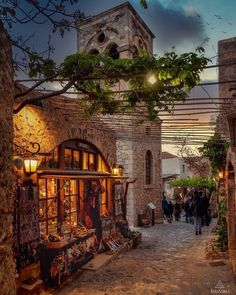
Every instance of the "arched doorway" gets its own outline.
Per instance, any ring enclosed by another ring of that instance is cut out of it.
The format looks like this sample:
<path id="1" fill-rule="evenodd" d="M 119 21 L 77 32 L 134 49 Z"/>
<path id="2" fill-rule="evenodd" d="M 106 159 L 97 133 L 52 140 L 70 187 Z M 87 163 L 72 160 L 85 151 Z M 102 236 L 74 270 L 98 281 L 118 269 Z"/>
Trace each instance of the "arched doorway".
<path id="1" fill-rule="evenodd" d="M 40 231 L 48 235 L 55 233 L 60 233 L 65 228 L 69 226 L 75 226 L 82 222 L 88 228 L 97 228 L 97 237 L 101 238 L 100 217 L 109 213 L 112 211 L 112 202 L 111 197 L 112 189 L 110 168 L 107 164 L 104 157 L 95 146 L 90 143 L 76 139 L 66 141 L 62 143 L 51 151 L 50 156 L 43 157 L 38 172 L 39 198 L 39 205 Z"/>

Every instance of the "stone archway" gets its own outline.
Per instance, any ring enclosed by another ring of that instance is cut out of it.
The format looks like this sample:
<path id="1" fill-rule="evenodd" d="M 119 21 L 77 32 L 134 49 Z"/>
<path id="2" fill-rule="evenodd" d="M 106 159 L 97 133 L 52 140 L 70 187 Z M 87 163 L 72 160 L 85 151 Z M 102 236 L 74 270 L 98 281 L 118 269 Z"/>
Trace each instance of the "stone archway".
<path id="1" fill-rule="evenodd" d="M 230 260 L 232 265 L 233 271 L 235 274 L 236 272 L 236 194 L 235 187 L 236 189 L 235 180 L 235 168 L 232 164 L 232 161 L 229 161 L 227 165 L 227 169 L 228 173 L 227 178 L 227 204 L 228 210 L 227 214 L 228 232 L 228 243 Z"/>

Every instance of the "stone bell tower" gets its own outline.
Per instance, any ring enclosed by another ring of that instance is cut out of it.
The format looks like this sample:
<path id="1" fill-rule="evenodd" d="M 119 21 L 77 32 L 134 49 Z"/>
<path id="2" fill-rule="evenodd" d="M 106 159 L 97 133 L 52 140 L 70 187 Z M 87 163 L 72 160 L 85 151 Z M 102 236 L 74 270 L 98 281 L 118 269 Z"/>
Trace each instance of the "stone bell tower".
<path id="1" fill-rule="evenodd" d="M 130 225 L 137 225 L 138 221 L 138 215 L 145 211 L 148 203 L 152 202 L 156 206 L 155 213 L 156 218 L 161 218 L 161 142 L 160 138 L 161 126 L 160 120 L 151 124 L 148 120 L 143 124 L 138 126 L 132 123 L 132 117 L 126 115 L 119 117 L 116 122 L 112 121 L 109 124 L 116 138 L 117 156 L 117 164 L 124 167 L 125 176 L 133 179 L 137 179 L 135 183 L 129 185 L 127 200 L 127 217 Z M 153 51 L 153 34 L 129 2 L 127 2 L 89 18 L 78 25 L 78 52 L 89 52 L 93 54 L 100 54 L 104 52 L 115 59 L 124 58 L 133 58 L 140 52 L 145 51 L 152 55 Z M 120 82 L 119 89 L 123 90 L 127 89 L 127 84 Z M 155 137 L 153 133 L 158 134 L 159 137 Z M 117 127 L 120 126 L 120 131 Z"/>
<path id="2" fill-rule="evenodd" d="M 153 41 L 154 35 L 147 26 L 129 2 L 127 2 L 109 10 L 89 18 L 78 26 L 78 52 L 90 52 L 95 54 L 98 53 L 108 52 L 114 59 L 119 58 L 131 58 L 136 55 L 139 51 L 144 50 L 151 54 L 152 54 Z"/>

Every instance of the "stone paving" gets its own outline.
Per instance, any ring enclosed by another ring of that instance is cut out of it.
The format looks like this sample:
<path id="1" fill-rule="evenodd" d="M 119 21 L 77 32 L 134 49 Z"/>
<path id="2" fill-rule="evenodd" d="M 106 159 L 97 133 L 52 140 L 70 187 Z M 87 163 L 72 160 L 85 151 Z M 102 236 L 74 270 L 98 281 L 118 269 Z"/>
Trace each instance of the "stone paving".
<path id="1" fill-rule="evenodd" d="M 225 260 L 226 265 L 214 266 L 209 265 L 210 261 L 205 259 L 205 249 L 206 243 L 212 236 L 211 227 L 203 227 L 203 235 L 195 236 L 193 225 L 181 221 L 170 224 L 157 224 L 152 227 L 138 229 L 142 234 L 142 243 L 135 249 L 127 253 L 121 255 L 115 260 L 101 269 L 97 272 L 84 271 L 80 277 L 61 289 L 56 291 L 56 295 L 154 295 L 197 295 L 220 294 L 236 294 L 236 286 L 235 281 L 227 261 Z"/>

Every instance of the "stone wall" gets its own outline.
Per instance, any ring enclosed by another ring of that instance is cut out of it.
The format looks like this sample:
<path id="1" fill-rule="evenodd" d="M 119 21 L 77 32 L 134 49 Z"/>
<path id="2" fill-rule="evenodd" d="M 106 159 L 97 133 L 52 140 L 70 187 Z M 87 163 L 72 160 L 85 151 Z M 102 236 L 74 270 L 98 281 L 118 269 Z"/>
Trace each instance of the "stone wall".
<path id="1" fill-rule="evenodd" d="M 235 171 L 236 167 L 235 165 L 236 157 L 236 110 L 236 100 L 232 101 L 232 97 L 236 97 L 236 83 L 234 82 L 232 83 L 227 83 L 219 84 L 219 94 L 222 99 L 231 101 L 232 106 L 228 107 L 221 107 L 221 112 L 222 120 L 220 121 L 221 129 L 225 130 L 224 135 L 229 136 L 230 140 L 230 147 L 227 154 L 227 162 L 226 173 L 227 177 L 226 181 L 227 193 L 227 206 L 228 210 L 227 212 L 228 234 L 228 242 L 230 261 L 232 265 L 233 271 L 236 276 L 236 189 L 236 175 Z M 218 44 L 219 64 L 225 64 L 225 66 L 219 67 L 219 82 L 232 81 L 236 81 L 236 38 L 229 38 L 231 39 L 221 40 Z M 227 124 L 227 128 L 225 128 L 225 124 Z"/>
<path id="2" fill-rule="evenodd" d="M 28 106 L 21 110 L 18 114 L 14 115 L 14 138 L 15 142 L 23 146 L 30 142 L 38 142 L 41 146 L 41 152 L 49 152 L 63 142 L 72 139 L 78 139 L 86 141 L 94 145 L 103 155 L 108 165 L 114 164 L 116 160 L 116 150 L 115 137 L 110 132 L 106 132 L 94 127 L 97 125 L 91 121 L 84 124 L 79 118 L 64 115 L 62 111 L 56 109 L 48 102 L 44 102 L 42 108 L 32 106 Z"/>
<path id="3" fill-rule="evenodd" d="M 124 166 L 125 175 L 130 178 L 136 180 L 135 184 L 130 184 L 127 199 L 127 218 L 130 224 L 131 225 L 136 226 L 138 222 L 138 214 L 145 212 L 148 203 L 151 202 L 156 206 L 155 213 L 155 219 L 162 219 L 161 199 L 162 199 L 161 195 L 162 190 L 161 185 L 162 181 L 161 160 L 161 141 L 155 138 L 155 136 L 145 134 L 145 124 L 144 126 L 134 127 L 134 134 L 126 139 L 122 138 L 118 138 L 117 143 L 117 163 Z M 151 151 L 153 159 L 153 168 L 152 166 L 153 177 L 152 184 L 146 186 L 146 181 L 145 156 L 147 151 Z M 156 122 L 157 126 L 161 127 L 159 122 Z M 139 130 L 139 135 L 137 135 Z"/>
<path id="4" fill-rule="evenodd" d="M 236 185 L 236 179 L 235 175 L 236 167 L 236 156 L 235 149 L 233 148 L 229 148 L 227 158 L 227 172 L 228 170 L 227 177 L 227 214 L 228 236 L 228 240 L 229 254 L 230 260 L 234 274 L 236 275 L 236 189 L 235 191 Z"/>
<path id="5" fill-rule="evenodd" d="M 13 99 L 14 91 L 12 59 L 11 49 L 9 40 L 0 21 L 0 99 L 0 293 L 6 295 L 15 294 L 15 282 L 14 267 L 12 251 L 12 232 L 13 210 L 13 182 L 12 151 L 13 131 L 12 127 Z"/>
<path id="6" fill-rule="evenodd" d="M 219 82 L 224 82 L 223 84 L 219 84 L 219 97 L 225 100 L 226 102 L 229 101 L 233 104 L 230 107 L 222 105 L 221 108 L 221 113 L 222 117 L 220 120 L 220 132 L 222 129 L 224 135 L 227 137 L 231 136 L 230 137 L 232 143 L 236 144 L 234 130 L 235 128 L 233 119 L 236 117 L 236 100 L 232 100 L 231 98 L 236 96 L 236 82 L 230 83 L 225 83 L 227 81 L 235 81 L 236 75 L 236 37 L 231 39 L 222 40 L 218 42 L 218 62 L 224 66 L 219 67 Z M 225 120 L 226 115 L 227 119 Z"/>

